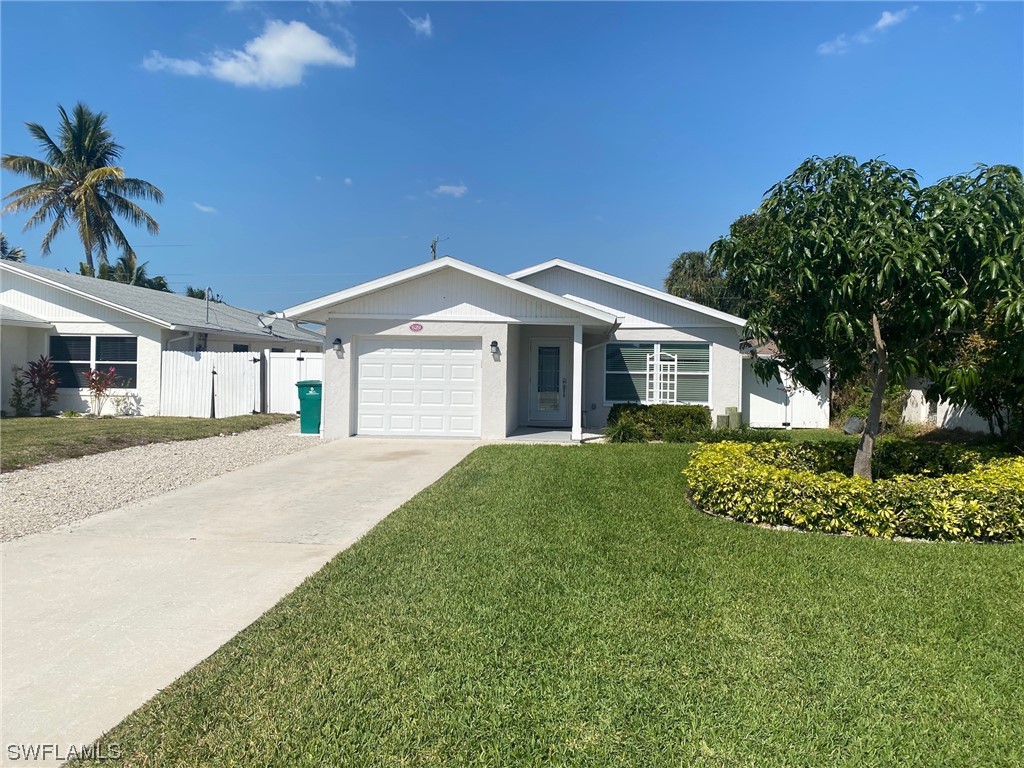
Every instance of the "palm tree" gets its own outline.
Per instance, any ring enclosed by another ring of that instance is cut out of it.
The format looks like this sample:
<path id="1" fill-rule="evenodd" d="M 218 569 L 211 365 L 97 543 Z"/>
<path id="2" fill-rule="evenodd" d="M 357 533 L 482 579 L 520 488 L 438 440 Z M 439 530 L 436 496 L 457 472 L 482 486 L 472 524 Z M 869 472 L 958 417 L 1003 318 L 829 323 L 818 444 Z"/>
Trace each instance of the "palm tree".
<path id="1" fill-rule="evenodd" d="M 0 260 L 6 260 L 20 262 L 24 262 L 26 257 L 24 250 L 19 247 L 11 247 L 4 232 L 0 232 Z"/>
<path id="2" fill-rule="evenodd" d="M 116 165 L 124 149 L 115 142 L 107 124 L 107 114 L 91 111 L 85 104 L 77 103 L 70 117 L 62 106 L 58 106 L 60 117 L 58 140 L 54 141 L 39 123 L 26 123 L 29 132 L 38 142 L 43 151 L 44 160 L 26 156 L 4 155 L 0 164 L 4 170 L 30 177 L 36 181 L 6 195 L 4 199 L 11 201 L 2 213 L 34 211 L 24 226 L 25 231 L 45 223 L 50 224 L 41 244 L 40 253 L 48 256 L 53 238 L 70 222 L 74 222 L 85 251 L 87 266 L 94 268 L 93 254 L 97 252 L 100 264 L 107 264 L 107 248 L 113 244 L 132 257 L 134 252 L 115 218 L 119 216 L 136 226 L 143 226 L 152 234 L 158 234 L 158 223 L 131 198 L 163 202 L 163 192 L 145 180 L 126 177 L 123 169 Z"/>
<path id="3" fill-rule="evenodd" d="M 166 292 L 171 292 L 164 276 L 149 277 L 147 270 L 148 262 L 138 263 L 135 255 L 126 253 L 121 255 L 113 265 L 107 264 L 100 264 L 98 269 L 94 273 L 86 263 L 80 263 L 80 274 L 95 277 L 104 280 Z"/>

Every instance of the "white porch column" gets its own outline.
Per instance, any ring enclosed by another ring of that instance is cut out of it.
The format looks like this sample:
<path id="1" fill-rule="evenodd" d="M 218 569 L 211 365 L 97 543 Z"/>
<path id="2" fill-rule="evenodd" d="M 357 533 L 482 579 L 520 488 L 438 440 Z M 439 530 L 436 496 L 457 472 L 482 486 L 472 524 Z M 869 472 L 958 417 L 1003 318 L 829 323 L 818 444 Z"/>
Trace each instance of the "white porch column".
<path id="1" fill-rule="evenodd" d="M 572 358 L 573 370 L 571 407 L 572 413 L 571 440 L 576 441 L 582 441 L 583 379 L 583 326 L 578 324 L 573 327 L 573 351 Z"/>

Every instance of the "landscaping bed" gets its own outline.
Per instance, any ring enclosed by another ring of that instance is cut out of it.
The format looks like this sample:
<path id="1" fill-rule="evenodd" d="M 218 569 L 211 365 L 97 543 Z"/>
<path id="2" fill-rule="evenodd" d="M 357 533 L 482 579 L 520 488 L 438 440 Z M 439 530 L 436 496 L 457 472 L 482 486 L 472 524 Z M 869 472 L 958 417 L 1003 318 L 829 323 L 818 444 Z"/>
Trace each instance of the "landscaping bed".
<path id="1" fill-rule="evenodd" d="M 690 498 L 703 511 L 751 523 L 792 526 L 808 530 L 889 538 L 900 537 L 963 541 L 1014 541 L 1024 538 L 1024 457 L 1000 457 L 995 449 L 896 441 L 879 443 L 874 458 L 875 482 L 849 476 L 856 447 L 847 443 L 757 443 L 722 442 L 697 446 L 687 471 Z"/>
<path id="2" fill-rule="evenodd" d="M 217 419 L 202 419 L 175 417 L 85 418 L 24 417 L 0 420 L 0 470 L 5 472 L 36 465 L 152 443 L 196 439 L 245 431 L 292 420 L 295 416 L 284 414 L 257 414 Z"/>
<path id="3" fill-rule="evenodd" d="M 685 501 L 688 445 L 662 445 L 488 446 L 476 451 L 446 477 L 410 501 L 204 662 L 163 691 L 105 736 L 102 742 L 119 744 L 126 765 L 593 766 L 884 766 L 1012 765 L 1024 761 L 1023 655 L 1024 545 L 970 547 L 940 542 L 926 546 L 875 539 L 801 535 L 746 526 L 696 513 Z"/>

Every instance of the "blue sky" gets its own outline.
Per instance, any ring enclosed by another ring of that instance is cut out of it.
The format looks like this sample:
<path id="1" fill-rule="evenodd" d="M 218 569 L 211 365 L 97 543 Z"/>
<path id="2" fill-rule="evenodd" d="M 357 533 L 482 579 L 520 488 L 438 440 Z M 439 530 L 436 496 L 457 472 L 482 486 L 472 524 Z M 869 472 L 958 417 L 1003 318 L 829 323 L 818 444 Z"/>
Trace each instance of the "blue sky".
<path id="1" fill-rule="evenodd" d="M 158 237 L 136 232 L 132 241 L 152 273 L 167 275 L 172 286 L 211 285 L 232 303 L 262 310 L 286 306 L 424 261 L 434 234 L 448 238 L 439 251 L 503 273 L 557 256 L 658 286 L 675 253 L 707 247 L 737 216 L 755 209 L 763 192 L 809 155 L 852 154 L 916 169 L 926 183 L 981 163 L 1024 164 L 1024 3 L 373 3 L 5 2 L 0 5 L 2 60 L 0 139 L 4 153 L 37 154 L 22 122 L 56 123 L 56 105 L 82 101 L 109 114 L 127 173 L 156 183 L 166 194 L 165 204 L 150 209 L 162 226 Z M 20 232 L 25 218 L 7 216 L 2 228 L 37 264 L 76 271 L 82 249 L 72 232 L 61 236 L 47 259 L 36 255 L 43 231 Z M 4 173 L 5 194 L 22 182 Z"/>

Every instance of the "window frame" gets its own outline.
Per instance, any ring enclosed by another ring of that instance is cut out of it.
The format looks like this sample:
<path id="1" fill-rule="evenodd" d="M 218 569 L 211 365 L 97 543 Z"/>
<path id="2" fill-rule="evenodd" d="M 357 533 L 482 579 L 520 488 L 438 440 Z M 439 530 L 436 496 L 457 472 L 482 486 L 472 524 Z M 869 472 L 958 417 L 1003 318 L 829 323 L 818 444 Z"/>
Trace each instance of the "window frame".
<path id="1" fill-rule="evenodd" d="M 653 345 L 653 352 L 660 359 L 663 345 L 695 344 L 708 347 L 708 372 L 677 371 L 677 376 L 696 377 L 707 377 L 707 401 L 678 400 L 668 404 L 679 405 L 700 405 L 713 408 L 712 385 L 713 381 L 712 376 L 714 357 L 714 344 L 710 342 L 682 340 L 660 340 L 656 341 L 647 339 L 607 341 L 602 348 L 603 354 L 602 397 L 604 406 L 608 407 L 618 404 L 638 402 L 645 405 L 658 404 L 657 400 L 646 399 L 636 400 L 609 400 L 607 392 L 608 374 L 628 376 L 632 374 L 608 370 L 607 364 L 607 346 L 612 345 Z"/>
<path id="2" fill-rule="evenodd" d="M 119 386 L 110 387 L 113 391 L 130 392 L 138 389 L 138 360 L 139 356 L 138 343 L 139 336 L 134 334 L 118 334 L 114 333 L 92 334 L 82 334 L 78 333 L 66 334 L 57 333 L 48 335 L 48 353 L 52 351 L 52 339 L 59 338 L 68 338 L 89 339 L 89 360 L 58 360 L 51 356 L 52 364 L 88 365 L 90 370 L 96 370 L 101 367 L 118 367 L 118 365 L 131 365 L 135 367 L 135 375 L 132 386 L 127 387 Z M 135 339 L 136 344 L 134 360 L 109 361 L 97 360 L 99 338 Z M 86 386 L 64 386 L 58 385 L 58 391 L 82 391 L 89 388 Z"/>

